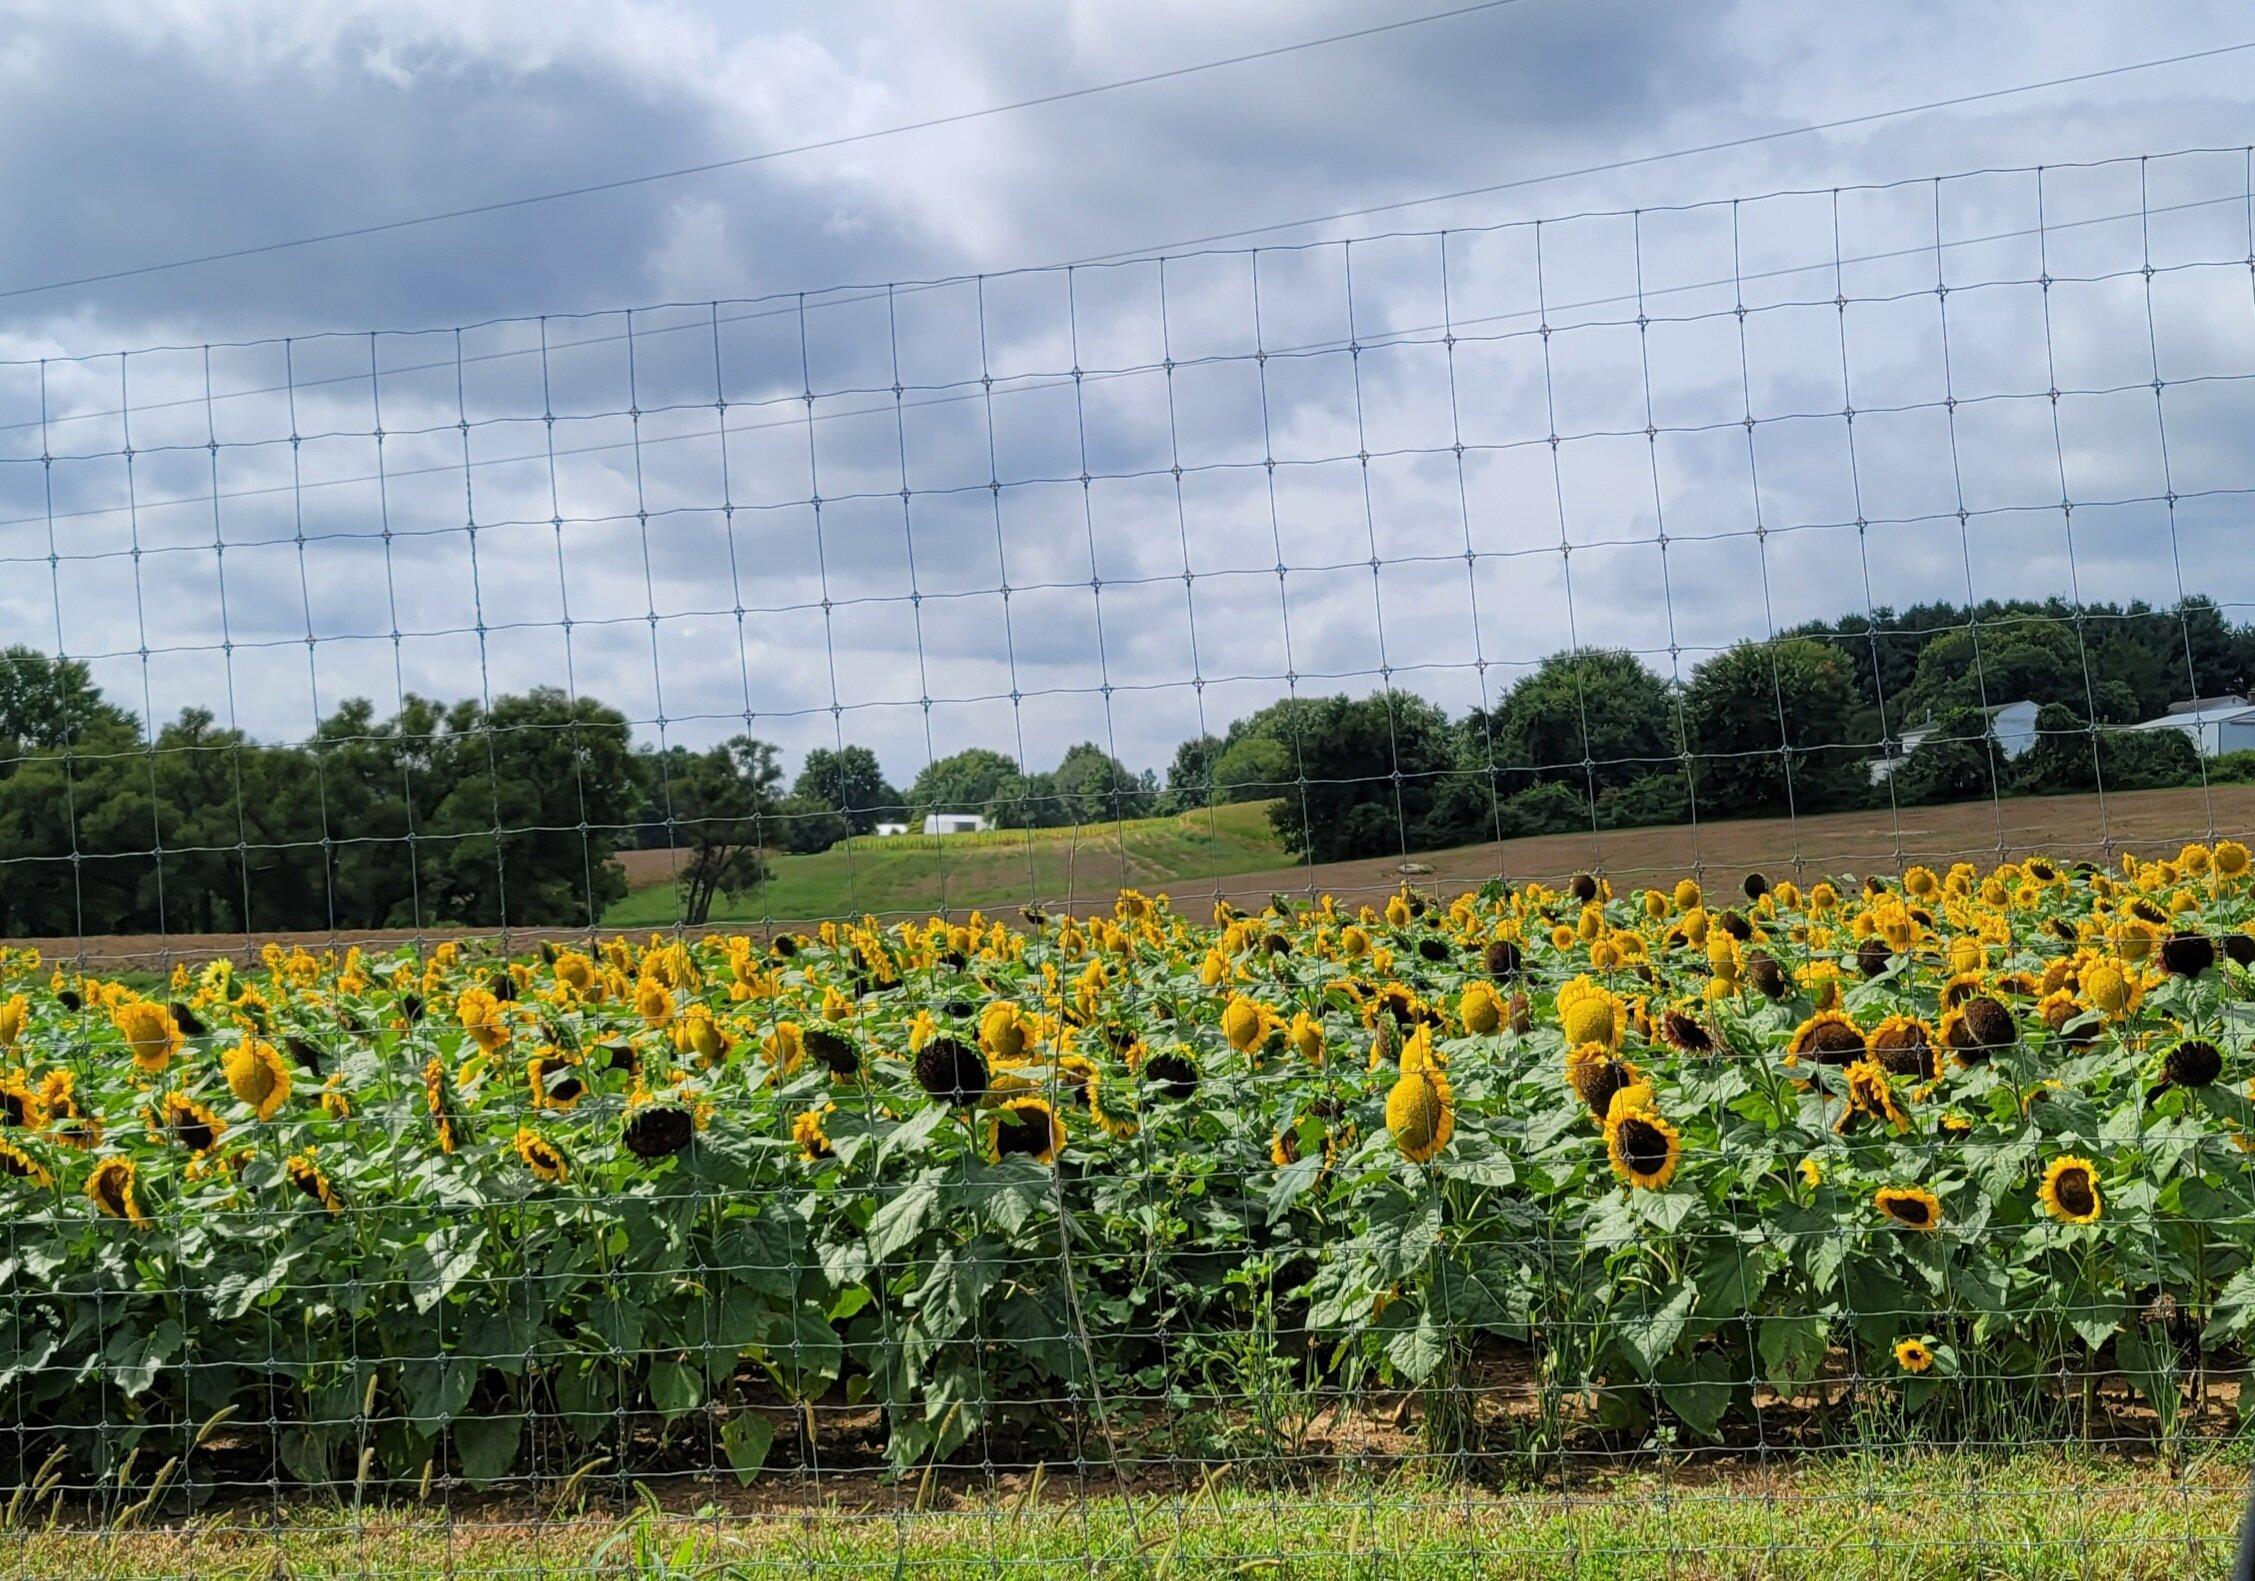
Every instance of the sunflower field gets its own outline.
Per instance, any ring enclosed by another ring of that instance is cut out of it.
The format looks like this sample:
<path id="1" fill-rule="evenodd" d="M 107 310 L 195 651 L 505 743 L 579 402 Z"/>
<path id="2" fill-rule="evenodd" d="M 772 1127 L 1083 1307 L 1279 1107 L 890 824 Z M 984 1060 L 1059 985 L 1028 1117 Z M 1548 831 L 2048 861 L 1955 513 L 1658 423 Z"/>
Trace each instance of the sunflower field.
<path id="1" fill-rule="evenodd" d="M 2032 860 L 1830 882 L 1617 889 L 1601 876 L 1356 907 L 1321 898 L 1198 919 L 1130 890 L 1106 914 L 826 925 L 813 935 L 610 938 L 506 960 L 448 944 L 380 956 L 279 951 L 129 985 L 0 951 L 0 1455 L 20 1500 L 79 1493 L 118 1508 L 299 1485 L 358 1490 L 701 1469 L 751 1480 L 767 1468 L 1309 1460 L 1325 1453 L 1549 1456 L 1672 1445 L 1984 1440 L 2229 1431 L 2255 1324 L 2254 885 L 2247 848 L 2230 841 L 2105 868 Z M 1375 1424 L 1343 1450 L 1341 1421 Z"/>

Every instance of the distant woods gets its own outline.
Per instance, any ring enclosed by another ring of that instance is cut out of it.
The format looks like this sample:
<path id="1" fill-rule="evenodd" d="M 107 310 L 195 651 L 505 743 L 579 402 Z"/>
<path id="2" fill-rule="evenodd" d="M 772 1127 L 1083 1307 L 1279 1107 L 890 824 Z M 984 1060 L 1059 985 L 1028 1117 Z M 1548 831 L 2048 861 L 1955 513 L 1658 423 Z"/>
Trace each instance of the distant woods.
<path id="1" fill-rule="evenodd" d="M 622 712 L 551 688 L 451 705 L 411 695 L 387 718 L 363 699 L 346 702 L 301 743 L 261 743 L 193 708 L 147 737 L 135 717 L 105 700 L 84 664 L 19 647 L 0 651 L 0 934 L 30 935 L 355 929 L 444 923 L 586 925 L 626 891 L 614 856 L 626 848 L 677 848 L 684 920 L 701 923 L 718 897 L 757 889 L 773 860 L 939 812 L 974 813 L 1005 829 L 1110 822 L 1232 801 L 1269 801 L 1276 831 L 1292 851 L 1323 861 L 1577 828 L 1619 828 L 1709 818 L 2192 782 L 2205 770 L 2180 732 L 2118 733 L 2183 698 L 2244 693 L 2255 679 L 2255 634 L 2200 598 L 2172 608 L 2032 602 L 1918 606 L 1806 626 L 1658 671 L 1643 655 L 1594 647 L 1553 655 L 1459 718 L 1411 691 L 1287 698 L 1177 748 L 1163 780 L 1086 741 L 1041 771 L 991 747 L 969 747 L 929 763 L 901 790 L 866 746 L 815 749 L 787 782 L 775 746 L 742 734 L 705 749 L 637 747 Z M 2036 743 L 2009 759 L 1989 727 L 1989 710 L 2024 699 L 2038 704 Z M 1913 727 L 1932 729 L 1884 784 L 1867 764 Z M 2255 778 L 2255 765 L 2226 757 L 2204 766 L 2209 779 Z"/>

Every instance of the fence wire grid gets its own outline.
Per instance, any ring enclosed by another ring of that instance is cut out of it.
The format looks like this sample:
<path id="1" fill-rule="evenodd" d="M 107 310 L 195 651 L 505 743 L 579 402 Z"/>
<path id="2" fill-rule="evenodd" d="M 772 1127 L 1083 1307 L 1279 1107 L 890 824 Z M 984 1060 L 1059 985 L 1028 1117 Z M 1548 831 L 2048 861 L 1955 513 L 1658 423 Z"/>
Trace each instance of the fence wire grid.
<path id="1" fill-rule="evenodd" d="M 2255 480 L 2255 149 L 2231 148 L 702 303 L 0 362 L 0 1391 L 0 1546 L 33 1575 L 1000 1574 L 1578 1574 L 1627 1564 L 1685 1575 L 2220 1572 L 2245 1486 L 2238 1411 L 2255 1308 L 2255 876 L 2255 655 L 2239 521 Z"/>

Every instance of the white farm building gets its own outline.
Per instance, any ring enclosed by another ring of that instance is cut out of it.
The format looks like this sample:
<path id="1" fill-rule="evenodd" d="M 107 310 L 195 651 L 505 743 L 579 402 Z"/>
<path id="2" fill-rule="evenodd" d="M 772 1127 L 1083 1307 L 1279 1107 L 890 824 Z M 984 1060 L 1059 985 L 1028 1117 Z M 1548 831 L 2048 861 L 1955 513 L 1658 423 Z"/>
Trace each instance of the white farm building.
<path id="1" fill-rule="evenodd" d="M 2126 728 L 2143 732 L 2173 729 L 2184 733 L 2203 757 L 2213 757 L 2223 753 L 2255 749 L 2255 707 L 2243 696 L 2227 695 L 2172 704 L 2165 715 Z"/>
<path id="2" fill-rule="evenodd" d="M 2034 700 L 2024 699 L 1985 708 L 1991 734 L 2005 760 L 2017 760 L 2033 747 L 2037 739 L 2036 722 L 2039 706 Z M 1895 750 L 1868 762 L 1871 783 L 1880 784 L 1893 776 L 1913 752 L 1934 735 L 1937 726 L 1930 721 L 1902 732 Z"/>

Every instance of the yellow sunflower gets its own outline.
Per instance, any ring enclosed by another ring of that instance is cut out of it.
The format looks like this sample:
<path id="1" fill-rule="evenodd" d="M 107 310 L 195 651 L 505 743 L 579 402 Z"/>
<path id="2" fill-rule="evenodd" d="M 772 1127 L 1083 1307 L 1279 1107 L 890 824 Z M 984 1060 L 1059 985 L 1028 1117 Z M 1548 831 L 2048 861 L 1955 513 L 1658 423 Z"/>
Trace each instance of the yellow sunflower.
<path id="1" fill-rule="evenodd" d="M 290 1097 L 292 1081 L 289 1066 L 272 1045 L 248 1034 L 222 1057 L 222 1069 L 230 1091 L 240 1101 L 249 1106 L 260 1121 L 271 1121 Z"/>
<path id="2" fill-rule="evenodd" d="M 1426 1163 L 1446 1147 L 1454 1132 L 1454 1093 L 1439 1067 L 1429 1060 L 1411 1058 L 1406 1051 L 1399 1075 L 1386 1097 L 1386 1120 L 1389 1131 L 1402 1154 L 1413 1162 Z"/>
<path id="3" fill-rule="evenodd" d="M 1934 1365 L 1934 1355 L 1930 1347 L 1923 1339 L 1907 1337 L 1896 1342 L 1893 1348 L 1893 1353 L 1899 1367 L 1906 1373 L 1919 1374 L 1927 1372 Z"/>
<path id="4" fill-rule="evenodd" d="M 1845 1067 L 1864 1057 L 1868 1047 L 1866 1035 L 1852 1018 L 1837 1011 L 1819 1011 L 1802 1022 L 1795 1030 L 1788 1045 L 1788 1056 L 1795 1061 L 1807 1059 L 1817 1063 Z"/>
<path id="5" fill-rule="evenodd" d="M 802 1161 L 811 1164 L 834 1156 L 834 1148 L 824 1125 L 824 1116 L 835 1109 L 835 1103 L 827 1103 L 818 1107 L 806 1109 L 794 1118 L 792 1135 Z"/>
<path id="6" fill-rule="evenodd" d="M 218 1143 L 228 1128 L 227 1122 L 182 1090 L 165 1093 L 149 1114 L 149 1126 L 153 1139 L 176 1141 L 198 1159 L 208 1154 Z"/>
<path id="7" fill-rule="evenodd" d="M 1139 1126 L 1138 1109 L 1132 1076 L 1118 1067 L 1100 1065 L 1088 1078 L 1086 1093 L 1091 1116 L 1109 1136 L 1122 1139 L 1134 1136 Z"/>
<path id="8" fill-rule="evenodd" d="M 0 1142 L 0 1176 L 26 1181 L 42 1189 L 52 1185 L 52 1177 L 48 1170 L 23 1149 L 7 1142 Z"/>
<path id="9" fill-rule="evenodd" d="M 538 1132 L 529 1127 L 519 1127 L 512 1140 L 514 1151 L 526 1166 L 538 1179 L 553 1183 L 563 1183 L 569 1179 L 569 1164 L 563 1153 Z"/>
<path id="10" fill-rule="evenodd" d="M 1609 1051 L 1618 1051 L 1625 1035 L 1627 1022 L 1625 1007 L 1620 997 L 1585 976 L 1573 979 L 1557 992 L 1557 1010 L 1567 1046 L 1571 1048 L 1597 1043 Z"/>
<path id="11" fill-rule="evenodd" d="M 317 1203 L 332 1217 L 343 1212 L 341 1201 L 328 1177 L 319 1169 L 312 1147 L 292 1156 L 285 1162 L 285 1173 L 290 1184 Z"/>
<path id="12" fill-rule="evenodd" d="M 126 1220 L 137 1227 L 146 1227 L 150 1222 L 139 1204 L 136 1190 L 138 1177 L 136 1165 L 129 1158 L 113 1155 L 99 1161 L 90 1173 L 84 1189 L 86 1196 L 104 1216 Z"/>
<path id="13" fill-rule="evenodd" d="M 185 1040 L 173 1014 L 166 1005 L 145 1001 L 136 1001 L 117 1007 L 112 1013 L 113 1023 L 124 1037 L 139 1069 L 149 1074 L 161 1073 Z"/>
<path id="14" fill-rule="evenodd" d="M 1604 1125 L 1604 1137 L 1613 1174 L 1633 1189 L 1662 1189 L 1675 1177 L 1681 1157 L 1681 1137 L 1676 1127 L 1648 1107 L 1623 1105 L 1616 1097 L 1614 1110 Z"/>
<path id="15" fill-rule="evenodd" d="M 2102 1215 L 2102 1201 L 2094 1166 L 2090 1160 L 2074 1155 L 2061 1155 L 2048 1165 L 2039 1188 L 2039 1199 L 2046 1212 L 2058 1222 L 2078 1225 L 2096 1223 Z"/>
<path id="16" fill-rule="evenodd" d="M 986 1153 L 990 1162 L 999 1163 L 1003 1157 L 1026 1156 L 1041 1164 L 1053 1164 L 1067 1137 L 1064 1123 L 1046 1099 L 1032 1095 L 1009 1098 L 994 1110 L 986 1124 Z"/>
<path id="17" fill-rule="evenodd" d="M 1938 1230 L 1942 1221 L 1942 1209 L 1938 1198 L 1930 1191 L 1917 1187 L 1883 1187 L 1874 1194 L 1874 1206 L 1881 1214 L 1901 1226 L 1928 1233 Z"/>

